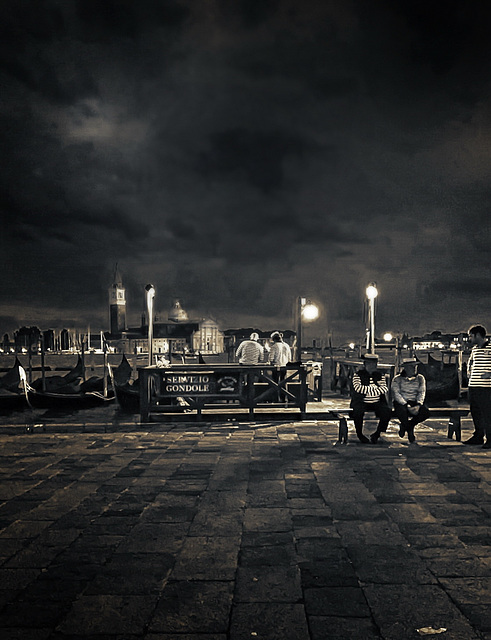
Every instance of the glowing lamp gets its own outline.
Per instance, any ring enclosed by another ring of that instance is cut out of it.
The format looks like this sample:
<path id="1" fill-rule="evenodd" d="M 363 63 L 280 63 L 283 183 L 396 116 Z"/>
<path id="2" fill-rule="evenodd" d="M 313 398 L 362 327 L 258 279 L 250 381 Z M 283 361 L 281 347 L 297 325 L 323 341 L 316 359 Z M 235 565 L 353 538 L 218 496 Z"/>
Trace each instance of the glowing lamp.
<path id="1" fill-rule="evenodd" d="M 378 295 L 378 290 L 375 284 L 373 283 L 372 283 L 367 286 L 366 291 L 367 298 L 370 300 L 374 300 Z"/>
<path id="2" fill-rule="evenodd" d="M 312 321 L 317 319 L 319 315 L 319 311 L 318 307 L 314 304 L 309 302 L 302 307 L 302 317 L 307 321 Z"/>

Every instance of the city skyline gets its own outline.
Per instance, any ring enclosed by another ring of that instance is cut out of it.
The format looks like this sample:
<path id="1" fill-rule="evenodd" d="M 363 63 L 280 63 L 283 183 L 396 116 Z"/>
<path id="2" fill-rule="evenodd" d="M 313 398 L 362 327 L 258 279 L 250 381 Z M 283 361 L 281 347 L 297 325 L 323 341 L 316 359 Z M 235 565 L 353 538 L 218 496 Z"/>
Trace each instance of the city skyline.
<path id="1" fill-rule="evenodd" d="M 20 326 L 107 326 L 107 295 L 116 262 L 120 264 L 134 318 L 144 310 L 144 286 L 153 282 L 162 309 L 179 297 L 192 317 L 215 317 L 223 327 L 292 327 L 294 299 L 302 295 L 315 301 L 322 310 L 315 333 L 347 339 L 364 335 L 365 287 L 372 281 L 378 285 L 377 331 L 417 335 L 428 330 L 457 333 L 478 322 L 491 327 L 490 230 L 488 173 L 491 159 L 491 86 L 489 70 L 491 6 L 473 2 L 368 3 L 364 0 L 284 0 L 244 0 L 239 2 L 171 0 L 165 3 L 103 0 L 5 1 L 2 5 L 2 108 L 1 235 L 0 330 L 8 333 Z"/>

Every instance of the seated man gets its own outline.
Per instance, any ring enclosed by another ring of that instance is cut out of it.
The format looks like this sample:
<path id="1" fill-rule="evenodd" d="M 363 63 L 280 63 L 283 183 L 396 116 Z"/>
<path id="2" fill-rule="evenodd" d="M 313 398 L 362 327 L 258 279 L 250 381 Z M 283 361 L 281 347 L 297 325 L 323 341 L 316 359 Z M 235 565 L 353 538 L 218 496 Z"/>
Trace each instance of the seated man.
<path id="1" fill-rule="evenodd" d="M 364 366 L 354 374 L 352 381 L 352 397 L 350 406 L 353 410 L 353 418 L 358 439 L 363 443 L 376 443 L 379 437 L 381 432 L 386 431 L 391 415 L 391 410 L 387 402 L 386 394 L 388 390 L 388 386 L 385 381 L 383 373 L 377 369 L 378 356 L 371 354 L 366 354 L 363 356 Z M 370 441 L 362 432 L 364 415 L 366 411 L 374 411 L 379 420 L 377 429 L 370 437 Z"/>
<path id="2" fill-rule="evenodd" d="M 417 367 L 418 361 L 414 358 L 409 358 L 402 361 L 402 368 L 400 373 L 394 377 L 391 387 L 392 395 L 394 403 L 394 410 L 401 425 L 398 436 L 403 437 L 407 433 L 408 439 L 411 443 L 415 441 L 414 428 L 418 423 L 422 422 L 428 418 L 430 414 L 428 407 L 424 403 L 426 392 L 426 382 L 424 376 L 417 373 Z"/>

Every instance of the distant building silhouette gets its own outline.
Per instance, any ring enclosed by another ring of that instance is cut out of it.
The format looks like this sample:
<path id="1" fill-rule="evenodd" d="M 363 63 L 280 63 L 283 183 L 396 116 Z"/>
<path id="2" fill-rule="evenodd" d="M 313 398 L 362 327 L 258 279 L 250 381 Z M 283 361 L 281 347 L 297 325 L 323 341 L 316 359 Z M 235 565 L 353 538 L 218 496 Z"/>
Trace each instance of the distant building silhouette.
<path id="1" fill-rule="evenodd" d="M 183 354 L 193 352 L 200 352 L 206 354 L 216 354 L 224 352 L 224 336 L 217 323 L 212 319 L 190 319 L 179 299 L 175 299 L 169 311 L 167 322 L 160 322 L 156 313 L 153 319 L 153 353 L 157 355 L 170 352 Z M 105 333 L 105 338 L 111 349 L 117 352 L 132 354 L 146 353 L 148 349 L 148 319 L 144 311 L 141 315 L 141 326 L 126 328 L 126 306 L 125 291 L 119 271 L 116 271 L 113 285 L 110 290 L 109 304 L 110 316 L 110 331 Z"/>

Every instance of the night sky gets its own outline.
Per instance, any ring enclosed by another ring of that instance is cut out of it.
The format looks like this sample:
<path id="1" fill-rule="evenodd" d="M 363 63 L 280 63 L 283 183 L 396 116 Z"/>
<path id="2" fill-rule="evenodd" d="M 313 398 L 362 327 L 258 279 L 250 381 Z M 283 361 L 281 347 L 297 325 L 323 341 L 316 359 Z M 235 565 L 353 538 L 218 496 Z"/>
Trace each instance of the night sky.
<path id="1" fill-rule="evenodd" d="M 156 306 L 164 320 L 175 296 L 192 317 L 214 317 L 222 327 L 292 328 L 292 306 L 296 295 L 312 298 L 323 308 L 316 330 L 321 337 L 331 331 L 335 343 L 364 335 L 364 289 L 371 280 L 378 284 L 377 330 L 418 334 L 429 331 L 464 331 L 473 323 L 491 324 L 491 276 L 489 267 L 491 183 L 491 2 L 469 0 L 159 0 L 2 0 L 0 7 L 1 226 L 0 333 L 11 332 L 21 325 L 108 329 L 108 291 L 117 262 L 127 290 L 129 324 L 139 324 L 147 282 L 156 286 Z"/>

